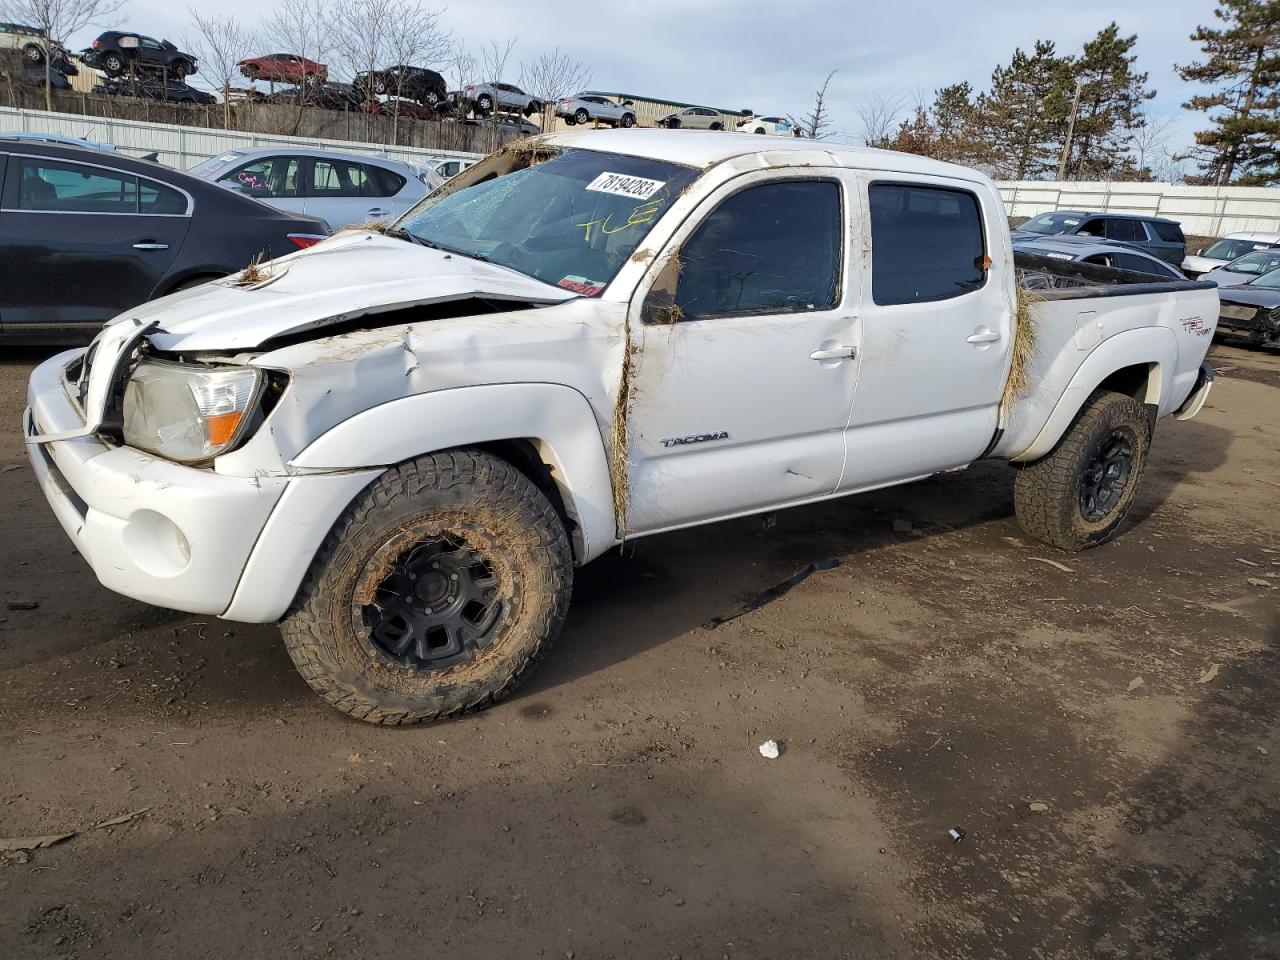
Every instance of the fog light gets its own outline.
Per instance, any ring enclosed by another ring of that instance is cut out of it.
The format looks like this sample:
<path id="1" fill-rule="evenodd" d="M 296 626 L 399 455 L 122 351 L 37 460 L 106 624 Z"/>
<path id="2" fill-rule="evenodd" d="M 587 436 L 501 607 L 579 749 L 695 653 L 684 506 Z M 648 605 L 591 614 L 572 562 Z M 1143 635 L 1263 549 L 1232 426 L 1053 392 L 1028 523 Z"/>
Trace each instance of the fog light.
<path id="1" fill-rule="evenodd" d="M 191 551 L 189 542 L 179 527 L 171 520 L 158 512 L 140 509 L 131 516 L 124 527 L 122 539 L 128 558 L 141 570 L 153 576 L 162 577 L 171 577 L 182 573 L 190 563 Z"/>

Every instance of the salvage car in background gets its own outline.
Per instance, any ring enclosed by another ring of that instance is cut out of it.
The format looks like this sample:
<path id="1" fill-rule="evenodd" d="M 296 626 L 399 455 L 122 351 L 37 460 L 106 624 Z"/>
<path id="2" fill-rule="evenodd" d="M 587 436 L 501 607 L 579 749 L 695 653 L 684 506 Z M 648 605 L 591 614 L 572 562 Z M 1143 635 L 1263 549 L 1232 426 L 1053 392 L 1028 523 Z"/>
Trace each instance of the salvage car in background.
<path id="1" fill-rule="evenodd" d="M 300 84 L 312 80 L 320 82 L 327 80 L 328 70 L 326 65 L 298 55 L 285 53 L 274 53 L 239 61 L 238 68 L 241 74 L 250 80 L 277 83 Z"/>
<path id="2" fill-rule="evenodd" d="M 737 131 L 761 135 L 790 136 L 800 136 L 799 130 L 790 120 L 780 117 L 761 117 L 749 116 L 739 121 L 736 125 Z"/>
<path id="3" fill-rule="evenodd" d="M 669 114 L 657 120 L 657 126 L 672 129 L 680 128 L 717 131 L 723 129 L 723 118 L 721 113 L 710 108 L 700 107 L 689 107 Z"/>
<path id="4" fill-rule="evenodd" d="M 1037 254 L 1055 259 L 1075 261 L 1157 276 L 1167 280 L 1187 280 L 1186 276 L 1176 268 L 1161 260 L 1137 249 L 1084 236 L 1062 235 L 1035 239 L 1019 238 L 1012 242 L 1015 251 Z"/>
<path id="5" fill-rule="evenodd" d="M 1216 241 L 1193 255 L 1187 255 L 1182 264 L 1182 269 L 1188 276 L 1197 277 L 1226 264 L 1256 250 L 1264 250 L 1280 248 L 1280 233 L 1238 233 L 1229 235 Z"/>
<path id="6" fill-rule="evenodd" d="M 1220 291 L 1219 331 L 1246 338 L 1256 345 L 1280 349 L 1280 268 L 1241 284 L 1232 286 Z"/>
<path id="7" fill-rule="evenodd" d="M 71 62 L 69 51 L 60 43 L 48 40 L 41 28 L 21 24 L 0 22 L 0 50 L 21 50 L 25 61 L 30 66 L 40 66 L 43 73 L 43 66 L 46 58 L 52 49 L 52 69 L 67 75 L 77 75 L 77 69 Z"/>
<path id="8" fill-rule="evenodd" d="M 581 93 L 561 100 L 556 104 L 555 116 L 564 120 L 570 125 L 602 122 L 615 127 L 631 127 L 635 125 L 636 119 L 634 104 L 630 101 L 618 102 L 605 96 L 586 93 Z"/>
<path id="9" fill-rule="evenodd" d="M 5 281 L 0 284 L 0 334 L 6 338 L 64 338 L 72 327 L 96 333 L 97 327 L 127 307 L 240 270 L 254 257 L 269 259 L 308 246 L 329 233 L 322 220 L 285 214 L 182 173 L 154 163 L 78 147 L 0 140 L 0 169 L 4 170 L 0 220 L 0 256 L 5 266 Z"/>
<path id="10" fill-rule="evenodd" d="M 334 231 L 348 225 L 396 218 L 443 181 L 432 171 L 385 157 L 308 148 L 260 148 L 251 150 L 233 150 L 197 164 L 187 171 L 192 175 L 235 190 L 274 207 L 323 218 Z"/>
<path id="11" fill-rule="evenodd" d="M 174 103 L 185 103 L 199 105 L 212 105 L 217 103 L 216 97 L 209 92 L 197 89 L 184 82 L 152 75 L 140 75 L 109 78 L 94 86 L 92 93 L 101 95 L 130 97 Z"/>
<path id="12" fill-rule="evenodd" d="M 448 99 L 444 77 L 436 71 L 427 68 L 408 65 L 396 65 L 376 71 L 367 71 L 356 74 L 356 84 L 370 90 L 373 95 L 386 95 L 410 99 L 429 106 L 441 105 Z"/>
<path id="13" fill-rule="evenodd" d="M 82 51 L 81 58 L 86 64 L 105 73 L 109 77 L 116 77 L 128 71 L 158 73 L 179 80 L 198 72 L 198 60 L 194 55 L 180 50 L 173 43 L 139 34 L 112 30 L 102 33 L 89 48 Z"/>
<path id="14" fill-rule="evenodd" d="M 487 115 L 495 112 L 502 113 L 517 113 L 529 116 L 541 113 L 543 109 L 542 102 L 526 93 L 520 88 L 512 84 L 500 82 L 467 85 L 456 97 L 459 105 L 463 110 L 471 110 L 481 115 Z"/>
<path id="15" fill-rule="evenodd" d="M 1086 235 L 1123 243 L 1139 248 L 1176 267 L 1185 259 L 1185 237 L 1178 222 L 1169 219 L 1144 215 L 1082 211 L 1056 211 L 1031 217 L 1012 232 L 1015 240 L 1021 236 Z"/>
<path id="16" fill-rule="evenodd" d="M 1253 251 L 1237 258 L 1223 266 L 1214 269 L 1202 275 L 1201 279 L 1212 282 L 1223 288 L 1249 283 L 1253 279 L 1260 277 L 1280 268 L 1280 249 L 1264 249 Z"/>
<path id="17" fill-rule="evenodd" d="M 998 187 L 980 172 L 909 154 L 691 132 L 605 130 L 562 133 L 495 152 L 452 180 L 387 232 L 349 231 L 245 279 L 244 290 L 213 284 L 122 315 L 90 348 L 50 358 L 32 373 L 23 428 L 35 477 L 64 529 L 105 586 L 146 602 L 236 621 L 281 622 L 286 647 L 307 683 L 337 709 L 372 723 L 399 724 L 457 716 L 505 699 L 542 660 L 567 615 L 575 569 L 636 537 L 904 483 L 992 458 L 1018 464 L 1012 501 L 1027 534 L 1072 552 L 1113 538 L 1139 490 L 1157 417 L 1195 417 L 1213 382 L 1204 360 L 1219 308 L 1214 287 L 1013 253 Z M 1018 321 L 1017 259 L 1098 278 L 1090 288 L 1043 292 Z"/>

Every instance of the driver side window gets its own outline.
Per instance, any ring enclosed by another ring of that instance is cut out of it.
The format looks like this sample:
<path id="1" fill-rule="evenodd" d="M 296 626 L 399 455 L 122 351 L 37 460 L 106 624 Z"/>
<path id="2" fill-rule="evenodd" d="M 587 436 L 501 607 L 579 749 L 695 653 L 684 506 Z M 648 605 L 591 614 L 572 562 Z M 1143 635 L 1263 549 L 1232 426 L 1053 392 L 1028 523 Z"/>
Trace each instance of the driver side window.
<path id="1" fill-rule="evenodd" d="M 842 211 L 840 186 L 832 181 L 795 180 L 764 184 L 744 189 L 721 203 L 682 246 L 679 255 L 681 268 L 674 299 L 682 320 L 761 314 L 800 313 L 834 308 L 839 298 L 842 255 Z"/>

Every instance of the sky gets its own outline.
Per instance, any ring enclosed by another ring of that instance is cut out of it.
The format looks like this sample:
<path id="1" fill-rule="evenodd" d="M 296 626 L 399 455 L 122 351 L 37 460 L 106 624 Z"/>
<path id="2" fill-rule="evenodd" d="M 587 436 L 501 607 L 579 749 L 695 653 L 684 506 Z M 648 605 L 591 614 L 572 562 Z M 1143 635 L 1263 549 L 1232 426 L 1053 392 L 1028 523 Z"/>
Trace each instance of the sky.
<path id="1" fill-rule="evenodd" d="M 1200 51 L 1188 38 L 1198 24 L 1212 22 L 1213 0 L 1021 0 L 901 0 L 897 2 L 841 0 L 646 0 L 556 0 L 542 5 L 530 0 L 466 0 L 444 8 L 442 18 L 458 39 L 475 50 L 488 43 L 518 36 L 511 63 L 531 59 L 556 47 L 591 67 L 591 88 L 770 114 L 802 116 L 811 108 L 814 92 L 829 71 L 838 70 L 829 89 L 833 136 L 841 141 L 861 142 L 857 104 L 875 96 L 902 100 L 904 117 L 918 98 L 930 99 L 935 88 L 965 80 L 984 90 L 995 66 L 1007 62 L 1017 46 L 1028 50 L 1037 39 L 1053 39 L 1060 52 L 1073 52 L 1114 19 L 1125 35 L 1137 33 L 1138 68 L 1149 73 L 1148 86 L 1158 91 L 1149 113 L 1169 125 L 1169 149 L 1187 149 L 1204 117 L 1180 109 L 1194 88 L 1178 79 L 1174 65 L 1194 60 Z M 115 21 L 141 33 L 180 41 L 191 32 L 184 3 L 161 0 L 129 0 Z M 202 11 L 240 15 L 247 26 L 260 23 L 273 0 L 202 0 Z M 98 31 L 92 29 L 73 39 L 76 48 L 86 45 Z M 518 82 L 518 69 L 512 68 L 504 79 Z"/>

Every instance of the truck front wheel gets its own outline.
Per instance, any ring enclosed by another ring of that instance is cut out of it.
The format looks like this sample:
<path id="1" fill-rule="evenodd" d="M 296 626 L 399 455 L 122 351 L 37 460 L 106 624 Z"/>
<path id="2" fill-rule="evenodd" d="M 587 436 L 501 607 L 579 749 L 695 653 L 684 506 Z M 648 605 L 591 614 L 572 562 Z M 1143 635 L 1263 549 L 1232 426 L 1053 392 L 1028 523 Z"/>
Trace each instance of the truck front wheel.
<path id="1" fill-rule="evenodd" d="M 288 652 L 307 683 L 337 709 L 369 722 L 396 725 L 443 719 L 484 708 L 505 698 L 530 674 L 557 636 L 569 604 L 573 569 L 567 533 L 554 507 L 529 479 L 504 460 L 479 451 L 459 450 L 424 456 L 390 469 L 366 489 L 339 519 L 319 552 L 281 629 Z"/>
<path id="2" fill-rule="evenodd" d="M 1014 484 L 1015 514 L 1024 532 L 1061 549 L 1075 553 L 1111 539 L 1133 502 L 1145 465 L 1151 437 L 1151 426 L 1145 406 L 1139 401 L 1119 393 L 1101 391 L 1094 394 L 1052 453 L 1020 470 Z"/>

